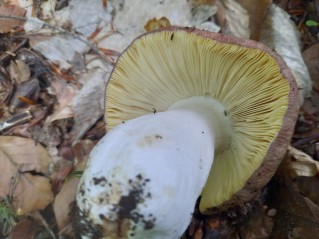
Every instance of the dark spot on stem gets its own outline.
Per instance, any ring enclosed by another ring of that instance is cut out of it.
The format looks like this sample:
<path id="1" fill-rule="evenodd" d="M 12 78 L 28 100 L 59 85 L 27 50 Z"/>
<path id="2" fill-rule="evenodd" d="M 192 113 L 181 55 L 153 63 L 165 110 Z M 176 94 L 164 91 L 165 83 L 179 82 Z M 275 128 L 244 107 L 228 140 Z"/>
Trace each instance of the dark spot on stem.
<path id="1" fill-rule="evenodd" d="M 142 180 L 143 178 L 144 177 L 140 174 L 139 174 L 135 177 L 139 180 Z"/>
<path id="2" fill-rule="evenodd" d="M 95 185 L 99 185 L 104 186 L 107 181 L 105 177 L 98 177 L 100 178 L 96 177 L 93 177 L 93 184 Z"/>

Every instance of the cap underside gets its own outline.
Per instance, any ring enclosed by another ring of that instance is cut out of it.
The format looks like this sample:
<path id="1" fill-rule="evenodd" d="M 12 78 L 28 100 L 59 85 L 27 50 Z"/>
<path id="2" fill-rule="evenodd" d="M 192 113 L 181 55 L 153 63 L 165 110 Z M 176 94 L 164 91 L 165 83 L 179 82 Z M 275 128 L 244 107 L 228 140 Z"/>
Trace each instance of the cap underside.
<path id="1" fill-rule="evenodd" d="M 266 53 L 258 49 L 244 47 L 233 44 L 223 43 L 192 33 L 181 30 L 161 31 L 147 34 L 135 40 L 119 59 L 108 84 L 106 92 L 106 119 L 107 130 L 130 119 L 150 113 L 164 111 L 171 105 L 178 100 L 194 96 L 204 96 L 216 99 L 225 107 L 227 115 L 230 119 L 233 134 L 226 150 L 216 155 L 208 181 L 203 191 L 200 208 L 203 212 L 208 208 L 220 205 L 243 187 L 251 175 L 260 165 L 271 144 L 276 137 L 283 123 L 283 119 L 288 107 L 289 83 L 282 75 L 275 59 Z"/>

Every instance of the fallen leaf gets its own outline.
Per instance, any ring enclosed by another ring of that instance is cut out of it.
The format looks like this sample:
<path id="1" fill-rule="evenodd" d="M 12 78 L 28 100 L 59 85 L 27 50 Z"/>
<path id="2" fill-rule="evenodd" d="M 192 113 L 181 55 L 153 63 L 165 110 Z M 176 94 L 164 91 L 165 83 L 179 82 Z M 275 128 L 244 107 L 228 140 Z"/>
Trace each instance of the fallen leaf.
<path id="1" fill-rule="evenodd" d="M 9 66 L 8 69 L 10 76 L 11 80 L 13 80 L 16 84 L 20 84 L 30 79 L 31 73 L 29 68 L 27 64 L 23 61 L 19 60 L 14 60 L 16 61 L 11 61 Z"/>
<path id="2" fill-rule="evenodd" d="M 144 28 L 147 32 L 149 32 L 163 28 L 165 28 L 171 26 L 169 19 L 165 17 L 161 17 L 159 20 L 155 18 L 153 18 L 147 22 Z"/>
<path id="3" fill-rule="evenodd" d="M 267 11 L 269 7 L 273 0 L 262 0 L 258 1 L 252 0 L 225 0 L 218 4 L 219 8 L 217 13 L 217 17 L 218 21 L 222 27 L 222 32 L 243 38 L 249 38 L 258 41 L 260 37 L 260 31 L 262 27 Z"/>
<path id="4" fill-rule="evenodd" d="M 24 21 L 25 20 L 10 18 L 0 18 L 0 33 L 5 33 L 9 32 L 18 26 L 19 26 L 23 25 Z M 19 7 L 15 5 L 7 4 L 3 4 L 5 5 L 0 5 L 0 15 L 3 16 L 13 16 L 20 17 L 24 16 L 24 15 L 26 11 L 22 8 Z"/>
<path id="5" fill-rule="evenodd" d="M 295 179 L 298 176 L 305 176 L 310 177 L 314 176 L 319 173 L 319 162 L 312 159 L 310 156 L 303 152 L 299 150 L 292 147 L 289 147 L 286 155 L 280 167 L 280 172 L 287 176 L 291 179 Z"/>
<path id="6" fill-rule="evenodd" d="M 298 177 L 294 180 L 294 182 L 297 186 L 301 194 L 307 197 L 313 202 L 318 205 L 319 205 L 319 189 L 318 191 L 319 185 L 319 179 L 317 174 L 316 176 L 312 177 L 306 177 L 302 176 Z"/>
<path id="7" fill-rule="evenodd" d="M 6 102 L 11 94 L 12 94 L 13 86 L 13 84 L 11 80 L 5 75 L 1 72 L 0 73 L 0 104 Z"/>
<path id="8" fill-rule="evenodd" d="M 22 239 L 20 238 L 27 239 L 33 239 L 43 228 L 37 221 L 30 218 L 26 218 L 17 223 L 12 229 L 9 235 L 9 239 Z"/>
<path id="9" fill-rule="evenodd" d="M 67 176 L 68 175 L 69 175 L 73 168 L 73 161 L 69 160 L 59 159 L 54 165 L 54 170 L 51 175 L 51 179 L 52 191 L 55 193 L 61 190 L 61 186 Z"/>
<path id="10" fill-rule="evenodd" d="M 249 24 L 249 15 L 247 10 L 235 0 L 226 0 L 222 1 L 219 1 L 217 5 L 218 6 L 218 10 L 216 15 L 217 19 L 218 22 L 224 34 L 228 34 L 243 38 L 249 38 L 251 33 L 250 31 Z"/>
<path id="11" fill-rule="evenodd" d="M 53 195 L 51 191 L 50 180 L 44 175 L 48 175 L 49 171 L 49 164 L 51 160 L 47 152 L 43 146 L 30 139 L 13 136 L 0 136 L 0 167 L 2 171 L 0 175 L 0 198 L 7 198 L 12 201 L 12 204 L 17 214 L 22 215 L 37 210 L 45 208 L 53 199 Z"/>
<path id="12" fill-rule="evenodd" d="M 82 75 L 79 81 L 84 83 L 82 88 L 74 98 L 72 105 L 72 109 L 74 113 L 75 118 L 74 135 L 75 133 L 74 140 L 76 141 L 82 137 L 86 133 L 88 129 L 92 127 L 97 121 L 100 118 L 104 115 L 104 105 L 105 85 L 111 71 L 111 66 L 106 66 L 104 70 L 98 69 L 93 69 Z"/>
<path id="13" fill-rule="evenodd" d="M 275 208 L 277 212 L 273 218 L 274 222 L 274 226 L 271 238 L 277 239 L 281 238 L 298 239 L 313 239 L 318 237 L 313 237 L 313 233 L 319 229 L 319 207 L 307 197 L 301 194 L 296 185 L 292 180 L 284 176 L 277 176 L 273 179 L 270 194 L 266 203 L 272 208 Z M 303 231 L 305 233 L 300 237 L 299 232 Z"/>
<path id="14" fill-rule="evenodd" d="M 43 55 L 50 61 L 60 66 L 61 70 L 68 70 L 73 66 L 69 63 L 73 60 L 77 53 L 82 54 L 88 52 L 90 48 L 84 43 L 80 40 L 76 39 L 72 36 L 68 35 L 58 35 L 47 37 L 39 35 L 31 35 L 29 38 L 31 47 L 35 50 L 39 52 Z"/>
<path id="15" fill-rule="evenodd" d="M 64 230 L 64 229 L 68 227 L 69 223 L 71 223 L 72 213 L 72 204 L 74 203 L 77 190 L 77 186 L 81 177 L 75 176 L 71 174 L 68 179 L 66 179 L 60 191 L 56 196 L 53 205 L 56 221 L 60 232 Z M 80 172 L 84 170 L 87 162 L 89 153 L 94 145 L 92 141 L 87 140 L 83 141 L 80 141 L 75 147 L 74 151 L 77 151 L 77 158 L 76 158 L 79 162 L 74 168 L 73 172 Z"/>
<path id="16" fill-rule="evenodd" d="M 30 99 L 33 102 L 37 102 L 40 92 L 40 86 L 39 81 L 38 79 L 33 77 L 33 78 L 18 85 L 16 90 L 13 95 L 10 102 L 10 111 L 14 113 L 16 109 L 21 108 L 27 106 L 26 102 L 25 102 L 20 98 L 23 97 Z"/>
<path id="17" fill-rule="evenodd" d="M 197 6 L 192 8 L 192 16 L 193 14 L 192 22 L 198 27 L 196 28 L 202 29 L 202 28 L 198 26 L 202 26 L 203 24 L 212 23 L 214 22 L 209 20 L 216 14 L 218 8 L 214 5 L 199 5 Z"/>
<path id="18" fill-rule="evenodd" d="M 310 228 L 306 227 L 296 227 L 292 230 L 290 238 L 293 239 L 314 239 L 318 237 L 319 233 L 319 227 L 314 227 Z"/>
<path id="19" fill-rule="evenodd" d="M 249 17 L 250 38 L 254 40 L 259 41 L 260 35 L 260 31 L 262 27 L 267 11 L 269 7 L 272 2 L 272 0 L 261 0 L 257 1 L 253 0 L 238 0 L 239 3 L 247 10 Z"/>
<path id="20" fill-rule="evenodd" d="M 269 238 L 272 232 L 273 226 L 273 221 L 271 217 L 267 215 L 267 211 L 266 213 L 267 208 L 261 206 L 256 208 L 256 209 L 246 224 L 241 230 L 243 238 L 256 239 L 265 239 Z"/>
<path id="21" fill-rule="evenodd" d="M 47 119 L 47 122 L 50 123 L 56 120 L 59 120 L 73 117 L 74 115 L 72 109 L 72 102 L 74 98 L 78 92 L 77 86 L 62 79 L 52 79 L 51 84 L 55 92 L 57 99 L 58 103 L 55 110 L 51 116 Z"/>
<path id="22" fill-rule="evenodd" d="M 278 7 L 272 4 L 269 9 L 262 27 L 261 32 L 260 41 L 269 47 L 275 50 L 284 60 L 288 66 L 291 70 L 297 82 L 299 89 L 299 97 L 300 105 L 302 105 L 305 97 L 306 98 L 310 96 L 311 88 L 311 82 L 310 78 L 309 73 L 302 57 L 301 52 L 300 35 L 294 24 L 291 20 L 289 15 L 285 11 Z"/>

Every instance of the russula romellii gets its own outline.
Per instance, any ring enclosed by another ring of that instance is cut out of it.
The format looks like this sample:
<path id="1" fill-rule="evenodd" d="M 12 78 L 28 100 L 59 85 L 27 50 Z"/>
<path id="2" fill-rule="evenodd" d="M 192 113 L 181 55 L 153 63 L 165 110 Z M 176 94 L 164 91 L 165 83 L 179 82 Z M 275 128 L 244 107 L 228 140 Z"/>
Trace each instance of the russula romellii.
<path id="1" fill-rule="evenodd" d="M 200 211 L 207 214 L 211 208 L 227 204 L 251 200 L 256 194 L 272 177 L 286 150 L 292 134 L 298 110 L 298 88 L 290 71 L 281 58 L 272 50 L 257 42 L 194 29 L 174 27 L 145 34 L 135 40 L 119 58 L 108 83 L 106 91 L 106 125 L 108 133 L 101 139 L 92 152 L 86 169 L 82 177 L 76 199 L 78 219 L 75 223 L 81 238 L 179 238 L 189 224 L 196 201 L 201 194 Z"/>

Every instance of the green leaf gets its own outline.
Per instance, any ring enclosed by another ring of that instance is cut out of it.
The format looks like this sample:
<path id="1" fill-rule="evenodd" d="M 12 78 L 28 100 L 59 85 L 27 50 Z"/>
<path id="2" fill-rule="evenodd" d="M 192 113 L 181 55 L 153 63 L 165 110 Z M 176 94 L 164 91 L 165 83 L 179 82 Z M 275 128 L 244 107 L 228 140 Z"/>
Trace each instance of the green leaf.
<path id="1" fill-rule="evenodd" d="M 316 21 L 312 20 L 307 20 L 306 22 L 306 26 L 311 27 L 318 26 L 319 25 Z"/>

